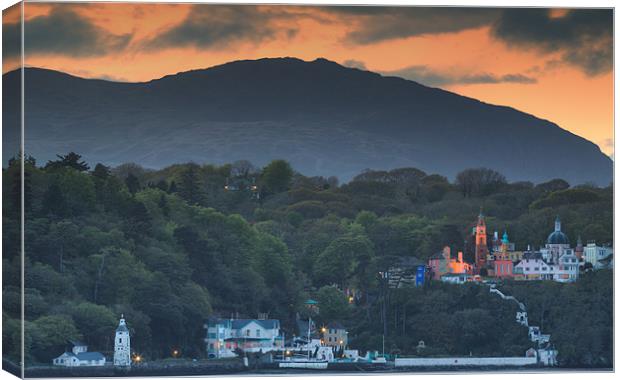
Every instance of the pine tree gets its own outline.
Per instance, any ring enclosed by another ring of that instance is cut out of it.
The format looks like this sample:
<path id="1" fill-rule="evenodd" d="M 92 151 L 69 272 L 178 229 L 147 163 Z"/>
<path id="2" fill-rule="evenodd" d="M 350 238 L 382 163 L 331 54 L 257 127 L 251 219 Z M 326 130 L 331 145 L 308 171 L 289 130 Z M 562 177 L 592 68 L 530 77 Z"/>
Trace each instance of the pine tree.
<path id="1" fill-rule="evenodd" d="M 194 164 L 188 164 L 184 171 L 181 174 L 178 192 L 180 196 L 190 204 L 195 205 L 205 204 L 206 196 L 203 183 L 200 177 L 200 169 L 198 165 Z"/>

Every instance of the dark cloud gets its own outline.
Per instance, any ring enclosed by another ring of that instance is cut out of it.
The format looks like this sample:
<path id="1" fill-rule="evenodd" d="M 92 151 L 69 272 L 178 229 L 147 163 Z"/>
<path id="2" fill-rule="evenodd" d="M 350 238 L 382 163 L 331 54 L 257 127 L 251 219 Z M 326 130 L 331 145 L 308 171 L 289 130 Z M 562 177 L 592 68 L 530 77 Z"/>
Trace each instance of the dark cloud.
<path id="1" fill-rule="evenodd" d="M 299 30 L 295 27 L 289 27 L 283 30 L 274 25 L 274 21 L 285 19 L 294 19 L 295 14 L 287 12 L 286 8 L 278 7 L 265 7 L 246 5 L 194 5 L 186 19 L 181 23 L 163 32 L 144 44 L 147 49 L 157 49 L 161 48 L 191 46 L 204 49 L 228 46 L 232 43 L 247 41 L 256 43 L 274 38 L 281 32 L 285 37 L 290 39 L 296 35 Z"/>
<path id="2" fill-rule="evenodd" d="M 550 9 L 511 9 L 505 10 L 492 28 L 492 36 L 504 41 L 510 46 L 515 46 L 521 48 L 534 48 L 548 53 L 561 52 L 563 61 L 578 67 L 590 75 L 594 75 L 611 71 L 613 64 L 613 11 L 609 9 L 581 9 L 569 10 L 563 17 L 552 17 Z"/>
<path id="3" fill-rule="evenodd" d="M 457 84 L 489 84 L 508 83 L 531 84 L 537 83 L 537 79 L 521 74 L 508 74 L 499 76 L 493 74 L 483 73 L 459 75 L 435 71 L 423 65 L 409 67 L 399 70 L 386 72 L 382 72 L 383 75 L 397 76 L 408 79 L 430 86 L 439 87 Z"/>
<path id="4" fill-rule="evenodd" d="M 346 38 L 350 42 L 358 44 L 369 44 L 397 38 L 403 38 L 420 35 L 450 33 L 490 25 L 499 17 L 501 10 L 493 8 L 426 7 L 407 7 L 335 6 L 321 8 L 326 11 L 349 19 L 349 21 L 358 23 L 357 28 L 348 34 Z"/>
<path id="5" fill-rule="evenodd" d="M 609 72 L 613 65 L 613 11 L 609 9 L 571 9 L 561 17 L 553 17 L 550 8 L 511 8 L 507 9 L 493 8 L 421 7 L 334 6 L 321 8 L 328 12 L 337 15 L 355 27 L 347 36 L 346 40 L 351 43 L 365 45 L 393 39 L 432 34 L 450 33 L 490 25 L 492 36 L 507 44 L 524 50 L 535 49 L 545 53 L 560 52 L 563 63 L 578 67 L 589 75 Z"/>
<path id="6" fill-rule="evenodd" d="M 3 22 L 2 27 L 2 53 L 3 57 L 7 58 L 11 58 L 19 56 L 21 48 L 21 27 L 20 23 L 7 23 Z"/>
<path id="7" fill-rule="evenodd" d="M 72 11 L 60 6 L 54 6 L 48 15 L 40 16 L 28 20 L 25 25 L 25 55 L 34 54 L 38 55 L 45 54 L 60 54 L 75 57 L 99 56 L 123 50 L 128 44 L 131 39 L 131 34 L 119 35 L 112 34 L 99 27 Z M 3 24 L 3 41 L 20 41 L 20 23 Z M 6 49 L 7 56 L 17 55 L 19 51 L 19 45 L 15 46 L 12 42 L 10 47 Z"/>

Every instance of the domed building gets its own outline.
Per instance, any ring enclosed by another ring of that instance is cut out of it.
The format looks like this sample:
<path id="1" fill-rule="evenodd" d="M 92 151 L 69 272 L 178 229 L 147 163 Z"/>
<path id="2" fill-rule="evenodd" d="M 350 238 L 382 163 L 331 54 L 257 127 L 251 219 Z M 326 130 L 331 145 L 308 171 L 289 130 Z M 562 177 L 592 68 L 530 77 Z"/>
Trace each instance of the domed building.
<path id="1" fill-rule="evenodd" d="M 551 264 L 558 264 L 560 256 L 564 255 L 565 253 L 572 254 L 573 252 L 570 247 L 570 243 L 568 237 L 561 229 L 561 221 L 558 215 L 555 221 L 555 226 L 554 231 L 549 234 L 546 243 L 545 248 L 540 250 L 545 261 Z"/>

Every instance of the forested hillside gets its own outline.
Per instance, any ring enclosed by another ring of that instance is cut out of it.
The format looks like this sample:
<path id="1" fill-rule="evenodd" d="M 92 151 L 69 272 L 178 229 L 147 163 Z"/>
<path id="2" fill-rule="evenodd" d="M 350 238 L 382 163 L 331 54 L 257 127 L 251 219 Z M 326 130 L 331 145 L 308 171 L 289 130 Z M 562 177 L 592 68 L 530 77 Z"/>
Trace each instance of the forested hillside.
<path id="1" fill-rule="evenodd" d="M 45 363 L 62 353 L 66 339 L 78 338 L 110 357 L 113 333 L 122 312 L 132 331 L 132 349 L 150 359 L 168 357 L 175 348 L 185 357 L 204 357 L 204 320 L 211 315 L 256 317 L 259 312 L 280 319 L 288 337 L 294 333 L 295 314 L 304 312 L 304 301 L 311 297 L 319 301 L 319 323 L 341 321 L 349 331 L 349 345 L 361 349 L 380 349 L 384 325 L 379 306 L 386 299 L 386 351 L 411 355 L 522 355 L 530 346 L 525 329 L 514 323 L 514 305 L 506 304 L 478 285 L 459 286 L 434 283 L 416 289 L 391 289 L 382 298 L 378 274 L 400 258 L 412 256 L 424 260 L 446 245 L 469 253 L 466 242 L 481 206 L 486 213 L 488 230 L 507 231 L 519 250 L 542 245 L 558 214 L 573 245 L 577 237 L 612 244 L 613 228 L 612 187 L 598 188 L 587 184 L 571 187 L 561 179 L 535 185 L 529 182 L 507 183 L 502 174 L 486 169 L 466 169 L 453 180 L 412 168 L 363 172 L 344 185 L 335 178 L 305 177 L 284 161 L 277 160 L 260 169 L 245 160 L 226 165 L 177 164 L 160 170 L 147 170 L 133 163 L 113 168 L 84 162 L 73 152 L 43 164 L 29 156 L 25 164 L 26 236 L 26 364 Z M 575 284 L 537 283 L 508 283 L 500 285 L 527 303 L 533 322 L 543 325 L 560 351 L 562 366 L 611 366 L 612 350 L 612 272 L 587 273 Z M 5 355 L 17 362 L 19 357 L 20 280 L 19 275 L 19 162 L 13 159 L 3 171 L 3 344 Z M 350 305 L 342 290 L 353 289 L 361 296 Z M 428 348 L 419 352 L 415 348 L 422 339 Z"/>

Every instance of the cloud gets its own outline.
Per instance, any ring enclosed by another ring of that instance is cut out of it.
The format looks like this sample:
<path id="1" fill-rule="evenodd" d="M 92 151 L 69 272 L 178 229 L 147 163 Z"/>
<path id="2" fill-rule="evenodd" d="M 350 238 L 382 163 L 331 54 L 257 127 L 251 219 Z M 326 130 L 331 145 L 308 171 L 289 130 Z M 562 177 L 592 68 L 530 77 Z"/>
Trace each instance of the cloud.
<path id="1" fill-rule="evenodd" d="M 75 57 L 84 57 L 101 56 L 109 53 L 123 50 L 128 44 L 131 39 L 131 34 L 115 35 L 93 24 L 89 20 L 66 8 L 54 6 L 48 15 L 34 17 L 26 22 L 24 29 L 25 53 L 38 55 L 53 54 L 60 54 Z M 19 55 L 19 44 L 15 46 L 14 41 L 20 41 L 21 32 L 19 22 L 10 24 L 3 24 L 3 43 L 11 41 L 10 46 L 5 51 L 8 56 Z"/>
<path id="2" fill-rule="evenodd" d="M 560 53 L 562 63 L 571 65 L 580 69 L 589 75 L 595 75 L 611 71 L 613 67 L 613 9 L 574 9 L 558 12 L 548 8 L 511 8 L 507 9 L 493 8 L 425 7 L 406 7 L 336 6 L 334 7 L 322 7 L 326 12 L 337 15 L 345 22 L 351 24 L 353 28 L 345 38 L 348 43 L 364 45 L 395 39 L 426 35 L 448 33 L 487 26 L 491 28 L 491 36 L 509 46 L 527 50 L 534 49 L 544 53 Z"/>
<path id="3" fill-rule="evenodd" d="M 382 72 L 383 75 L 397 76 L 415 81 L 429 86 L 438 87 L 460 84 L 492 84 L 507 83 L 530 84 L 538 83 L 535 78 L 521 74 L 512 74 L 498 75 L 486 73 L 482 73 L 464 74 L 460 75 L 436 71 L 424 65 L 417 65 L 404 68 L 399 70 L 393 71 Z"/>
<path id="4" fill-rule="evenodd" d="M 357 60 L 353 59 L 350 59 L 343 62 L 343 65 L 352 68 L 356 68 L 362 70 L 367 70 L 367 68 L 364 62 L 362 61 Z"/>
<path id="5" fill-rule="evenodd" d="M 347 41 L 358 44 L 370 44 L 392 39 L 432 34 L 450 33 L 489 25 L 500 16 L 501 10 L 494 8 L 469 8 L 447 7 L 411 7 L 335 6 L 321 8 L 327 12 L 342 16 L 349 22 L 357 24 L 353 31 L 349 32 L 346 37 Z"/>
<path id="6" fill-rule="evenodd" d="M 506 9 L 494 24 L 492 30 L 492 35 L 512 46 L 537 49 L 546 53 L 561 52 L 563 61 L 567 63 L 580 68 L 588 75 L 595 75 L 611 71 L 613 67 L 613 11 L 609 9 L 585 9 L 569 10 L 561 17 L 554 17 L 550 9 L 534 8 L 532 9 Z"/>
<path id="7" fill-rule="evenodd" d="M 257 43 L 275 38 L 281 33 L 285 38 L 290 39 L 296 35 L 299 29 L 294 26 L 282 29 L 276 26 L 273 22 L 284 19 L 294 19 L 295 14 L 287 12 L 286 8 L 280 7 L 267 7 L 244 5 L 194 5 L 190 11 L 188 17 L 181 23 L 161 33 L 145 43 L 144 47 L 148 50 L 164 48 L 192 46 L 198 48 L 205 49 L 230 46 L 230 44 L 241 42 L 252 42 Z"/>

